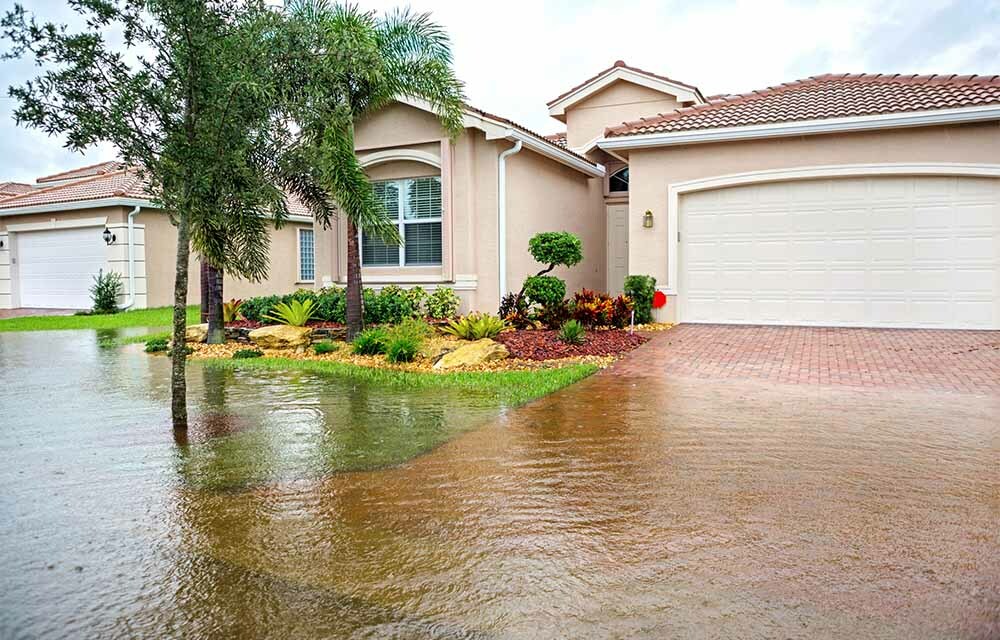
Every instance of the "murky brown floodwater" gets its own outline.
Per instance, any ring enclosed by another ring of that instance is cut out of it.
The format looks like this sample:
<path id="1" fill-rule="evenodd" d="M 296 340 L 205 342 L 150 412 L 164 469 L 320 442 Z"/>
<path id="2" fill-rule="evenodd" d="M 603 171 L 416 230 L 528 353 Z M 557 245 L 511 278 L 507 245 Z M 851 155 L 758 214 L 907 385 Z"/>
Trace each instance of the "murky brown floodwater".
<path id="1" fill-rule="evenodd" d="M 92 348 L 93 334 L 0 335 L 0 450 L 6 462 L 0 470 L 1 637 L 211 637 L 340 638 L 1000 638 L 1000 399 L 908 393 L 860 394 L 840 389 L 790 388 L 626 378 L 603 374 L 519 410 L 507 413 L 479 398 L 402 396 L 311 376 L 258 376 L 191 369 L 192 400 L 199 412 L 216 415 L 179 446 L 165 426 L 166 367 L 142 355 Z M 379 450 L 405 451 L 411 432 L 415 453 L 472 425 L 483 425 L 403 465 L 377 471 L 336 472 L 377 463 Z"/>

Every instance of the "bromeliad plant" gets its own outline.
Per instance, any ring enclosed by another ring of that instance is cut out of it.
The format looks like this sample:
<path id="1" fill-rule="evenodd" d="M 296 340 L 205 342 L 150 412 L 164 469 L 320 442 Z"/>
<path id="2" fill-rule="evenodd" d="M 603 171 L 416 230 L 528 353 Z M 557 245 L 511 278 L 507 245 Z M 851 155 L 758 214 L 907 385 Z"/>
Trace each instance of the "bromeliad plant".
<path id="1" fill-rule="evenodd" d="M 484 313 L 472 313 L 455 320 L 449 321 L 446 326 L 441 328 L 443 332 L 453 335 L 465 340 L 477 340 L 485 338 L 494 338 L 507 327 L 505 321 L 497 316 Z"/>
<path id="2" fill-rule="evenodd" d="M 244 301 L 240 299 L 233 299 L 228 302 L 223 303 L 223 323 L 230 323 L 238 320 L 240 316 L 240 310 L 244 303 Z"/>
<path id="3" fill-rule="evenodd" d="M 291 326 L 300 327 L 305 326 L 316 312 L 316 303 L 313 299 L 299 300 L 292 299 L 289 303 L 282 302 L 275 304 L 271 312 L 267 315 L 263 316 L 264 319 Z"/>

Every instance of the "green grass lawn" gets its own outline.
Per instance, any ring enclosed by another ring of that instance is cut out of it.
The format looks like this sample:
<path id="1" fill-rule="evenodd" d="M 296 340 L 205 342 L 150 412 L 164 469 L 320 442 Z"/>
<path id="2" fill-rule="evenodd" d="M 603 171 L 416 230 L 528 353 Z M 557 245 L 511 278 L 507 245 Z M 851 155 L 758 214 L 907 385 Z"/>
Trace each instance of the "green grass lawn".
<path id="1" fill-rule="evenodd" d="M 201 360 L 206 366 L 244 370 L 292 370 L 312 372 L 341 377 L 374 385 L 414 389 L 453 389 L 474 391 L 491 395 L 500 403 L 507 406 L 517 406 L 553 392 L 581 380 L 597 371 L 599 367 L 589 364 L 578 364 L 548 369 L 512 371 L 433 373 L 408 372 L 359 366 L 342 362 L 264 358 L 236 360 L 222 358 Z"/>
<path id="2" fill-rule="evenodd" d="M 160 307 L 159 308 L 141 309 L 106 315 L 54 316 L 30 316 L 0 320 L 0 332 L 89 329 L 115 329 L 133 327 L 169 327 L 172 323 L 172 307 Z M 196 304 L 187 307 L 187 324 L 196 324 L 199 320 L 199 308 Z"/>

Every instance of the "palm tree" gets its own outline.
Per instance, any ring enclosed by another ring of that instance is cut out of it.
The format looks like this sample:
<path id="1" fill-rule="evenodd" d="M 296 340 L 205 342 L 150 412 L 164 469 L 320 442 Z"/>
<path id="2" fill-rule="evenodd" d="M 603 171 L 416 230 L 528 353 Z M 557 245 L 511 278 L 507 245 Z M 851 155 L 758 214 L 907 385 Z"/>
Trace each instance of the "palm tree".
<path id="1" fill-rule="evenodd" d="M 332 216 L 342 214 L 347 220 L 347 335 L 351 339 L 363 326 L 361 267 L 358 236 L 359 229 L 393 244 L 401 244 L 397 226 L 388 219 L 354 151 L 354 123 L 406 96 L 426 100 L 437 114 L 444 129 L 454 138 L 462 131 L 464 107 L 462 85 L 453 72 L 449 38 L 442 28 L 430 20 L 429 14 L 416 14 L 405 8 L 383 15 L 361 10 L 356 6 L 317 0 L 293 0 L 286 5 L 292 27 L 301 41 L 299 51 L 304 51 L 303 77 L 294 79 L 302 89 L 293 116 L 300 130 L 295 144 L 282 159 L 286 172 L 281 184 L 306 203 L 322 223 L 328 226 Z"/>

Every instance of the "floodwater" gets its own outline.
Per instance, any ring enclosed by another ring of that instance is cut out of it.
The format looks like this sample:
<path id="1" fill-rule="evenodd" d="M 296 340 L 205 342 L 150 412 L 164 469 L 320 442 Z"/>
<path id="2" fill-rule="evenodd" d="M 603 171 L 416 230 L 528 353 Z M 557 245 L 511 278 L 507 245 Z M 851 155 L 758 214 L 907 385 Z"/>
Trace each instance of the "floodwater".
<path id="1" fill-rule="evenodd" d="M 599 375 L 517 410 L 494 406 L 488 398 L 391 391 L 308 374 L 229 372 L 190 366 L 190 400 L 197 423 L 186 440 L 174 437 L 167 420 L 169 373 L 166 361 L 129 350 L 100 348 L 94 332 L 0 334 L 0 637 L 458 638 L 1000 638 L 1000 399 L 989 397 L 899 392 L 881 393 Z"/>

